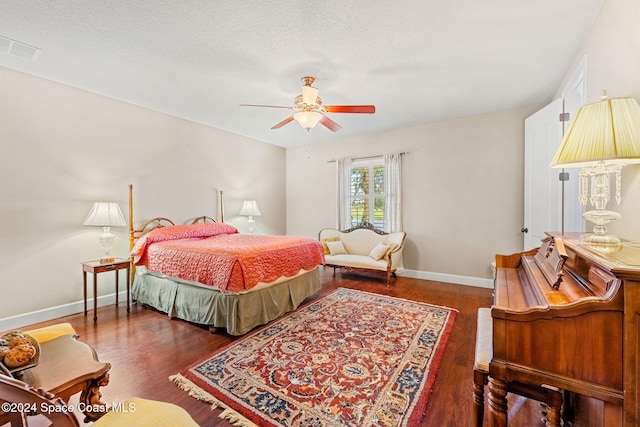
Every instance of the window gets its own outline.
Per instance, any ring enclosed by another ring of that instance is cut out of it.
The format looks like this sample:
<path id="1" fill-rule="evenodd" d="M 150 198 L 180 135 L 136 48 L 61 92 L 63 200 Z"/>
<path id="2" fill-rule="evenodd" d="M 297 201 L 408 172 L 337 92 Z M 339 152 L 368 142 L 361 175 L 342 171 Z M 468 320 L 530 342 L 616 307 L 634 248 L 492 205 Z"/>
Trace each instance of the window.
<path id="1" fill-rule="evenodd" d="M 352 227 L 360 224 L 365 221 L 370 223 L 379 229 L 384 229 L 385 225 L 384 164 L 382 159 L 374 159 L 376 160 L 356 161 L 352 163 L 350 182 L 350 223 Z"/>
<path id="2" fill-rule="evenodd" d="M 337 168 L 337 229 L 351 228 L 367 221 L 377 228 L 389 232 L 402 231 L 402 191 L 401 187 L 402 175 L 401 157 L 403 153 L 393 153 L 375 157 L 362 158 L 358 160 L 346 157 L 336 160 Z"/>

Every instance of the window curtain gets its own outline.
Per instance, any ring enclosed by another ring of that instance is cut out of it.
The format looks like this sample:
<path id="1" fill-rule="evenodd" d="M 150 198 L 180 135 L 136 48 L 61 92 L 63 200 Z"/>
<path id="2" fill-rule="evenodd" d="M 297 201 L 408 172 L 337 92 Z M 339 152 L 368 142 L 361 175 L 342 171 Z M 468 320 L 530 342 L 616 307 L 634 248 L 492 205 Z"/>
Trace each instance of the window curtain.
<path id="1" fill-rule="evenodd" d="M 350 207 L 351 203 L 350 199 L 351 193 L 351 158 L 343 158 L 337 160 L 337 212 L 337 223 L 336 225 L 338 230 L 345 230 L 351 228 L 351 216 Z"/>
<path id="2" fill-rule="evenodd" d="M 387 231 L 391 233 L 403 231 L 402 220 L 402 193 L 401 189 L 402 167 L 402 153 L 393 153 L 383 155 L 384 163 L 384 168 L 385 202 L 384 207 L 385 211 L 384 215 Z"/>

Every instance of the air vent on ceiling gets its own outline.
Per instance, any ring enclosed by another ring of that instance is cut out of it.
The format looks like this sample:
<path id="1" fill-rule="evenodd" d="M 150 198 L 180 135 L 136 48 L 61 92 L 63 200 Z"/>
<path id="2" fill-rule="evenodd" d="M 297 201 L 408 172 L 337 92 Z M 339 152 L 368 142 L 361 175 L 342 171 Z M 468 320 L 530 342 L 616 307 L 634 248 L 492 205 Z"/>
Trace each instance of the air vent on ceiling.
<path id="1" fill-rule="evenodd" d="M 36 61 L 42 49 L 2 36 L 0 36 L 0 52 L 3 53 L 15 56 L 33 61 Z"/>

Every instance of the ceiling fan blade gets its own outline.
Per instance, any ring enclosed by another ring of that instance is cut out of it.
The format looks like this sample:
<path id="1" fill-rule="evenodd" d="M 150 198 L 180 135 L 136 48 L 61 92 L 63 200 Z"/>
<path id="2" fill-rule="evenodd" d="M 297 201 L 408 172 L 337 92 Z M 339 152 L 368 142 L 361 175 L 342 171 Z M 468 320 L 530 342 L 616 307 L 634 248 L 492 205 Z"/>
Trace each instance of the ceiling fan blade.
<path id="1" fill-rule="evenodd" d="M 240 104 L 241 107 L 259 107 L 274 108 L 278 108 L 291 109 L 292 107 L 283 106 L 265 105 L 246 104 Z"/>
<path id="2" fill-rule="evenodd" d="M 371 114 L 375 113 L 375 105 L 354 105 L 352 106 L 326 106 L 326 111 L 332 113 L 356 113 Z"/>
<path id="3" fill-rule="evenodd" d="M 325 115 L 323 114 L 322 118 L 320 119 L 320 123 L 322 124 L 329 129 L 334 132 L 339 131 L 342 127 L 337 123 Z"/>
<path id="4" fill-rule="evenodd" d="M 294 119 L 293 115 L 292 115 L 272 127 L 271 129 L 277 129 L 289 123 L 294 120 Z"/>

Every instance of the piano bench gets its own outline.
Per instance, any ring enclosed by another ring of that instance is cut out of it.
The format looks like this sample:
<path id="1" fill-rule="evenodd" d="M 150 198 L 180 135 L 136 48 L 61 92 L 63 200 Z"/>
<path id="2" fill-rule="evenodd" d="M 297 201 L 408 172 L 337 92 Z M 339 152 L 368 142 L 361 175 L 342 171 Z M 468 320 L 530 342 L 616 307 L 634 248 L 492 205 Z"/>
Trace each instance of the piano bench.
<path id="1" fill-rule="evenodd" d="M 489 365 L 493 355 L 493 322 L 490 308 L 478 308 L 473 379 L 473 414 L 476 427 L 482 427 L 484 418 L 484 401 L 485 387 L 488 383 L 489 371 Z M 539 388 L 517 384 L 511 383 L 506 385 L 509 392 L 542 402 L 547 406 L 549 416 L 554 422 L 546 424 L 551 426 L 560 425 L 560 419 L 563 402 L 562 391 L 552 387 L 543 385 Z"/>
<path id="2" fill-rule="evenodd" d="M 476 427 L 482 427 L 484 415 L 484 390 L 488 382 L 489 364 L 492 358 L 493 351 L 492 338 L 492 325 L 491 308 L 478 308 L 474 364 L 473 373 L 473 412 L 476 423 Z"/>

